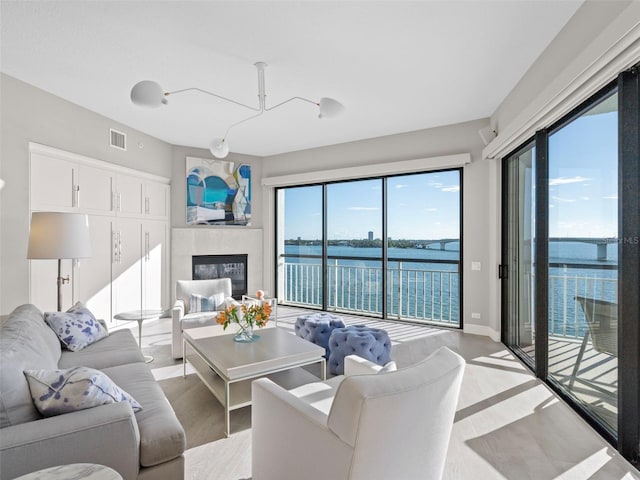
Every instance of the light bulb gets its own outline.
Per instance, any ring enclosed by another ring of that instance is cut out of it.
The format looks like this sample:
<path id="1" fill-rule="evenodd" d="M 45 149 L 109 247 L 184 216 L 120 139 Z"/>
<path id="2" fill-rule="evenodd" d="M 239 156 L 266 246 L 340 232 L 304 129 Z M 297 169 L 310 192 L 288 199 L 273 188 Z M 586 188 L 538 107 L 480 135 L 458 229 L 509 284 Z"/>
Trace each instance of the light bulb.
<path id="1" fill-rule="evenodd" d="M 229 152 L 229 148 L 227 142 L 223 139 L 219 138 L 215 138 L 211 143 L 210 150 L 214 157 L 219 158 L 225 158 Z"/>

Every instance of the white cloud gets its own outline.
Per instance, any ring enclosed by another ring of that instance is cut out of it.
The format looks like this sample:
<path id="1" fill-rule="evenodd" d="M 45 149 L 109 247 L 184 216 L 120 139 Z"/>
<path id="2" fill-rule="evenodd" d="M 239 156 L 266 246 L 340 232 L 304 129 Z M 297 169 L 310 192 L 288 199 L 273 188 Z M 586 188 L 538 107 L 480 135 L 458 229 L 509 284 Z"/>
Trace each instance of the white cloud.
<path id="1" fill-rule="evenodd" d="M 576 199 L 572 198 L 567 198 L 555 196 L 552 196 L 551 198 L 556 201 L 564 203 L 572 203 L 576 201 Z"/>
<path id="2" fill-rule="evenodd" d="M 561 177 L 549 179 L 549 186 L 577 183 L 581 183 L 592 179 L 580 176 L 575 176 L 573 177 Z"/>
<path id="3" fill-rule="evenodd" d="M 425 208 L 425 211 L 429 212 L 433 212 L 438 211 L 438 209 L 434 207 L 428 207 L 430 208 Z"/>
<path id="4" fill-rule="evenodd" d="M 452 185 L 454 186 L 443 187 L 442 186 L 441 191 L 446 192 L 459 192 L 460 188 L 459 185 Z"/>
<path id="5" fill-rule="evenodd" d="M 618 196 L 616 195 L 612 195 L 610 196 L 604 196 L 601 198 L 608 200 L 618 200 Z"/>
<path id="6" fill-rule="evenodd" d="M 406 188 L 409 186 L 405 184 L 397 184 L 396 186 L 395 184 L 395 188 L 400 189 Z"/>
<path id="7" fill-rule="evenodd" d="M 580 200 L 586 201 L 590 200 L 590 197 L 582 196 L 584 197 L 580 197 Z"/>
<path id="8" fill-rule="evenodd" d="M 353 211 L 377 211 L 381 209 L 378 207 L 368 207 L 352 206 L 354 207 L 349 207 L 348 210 Z"/>

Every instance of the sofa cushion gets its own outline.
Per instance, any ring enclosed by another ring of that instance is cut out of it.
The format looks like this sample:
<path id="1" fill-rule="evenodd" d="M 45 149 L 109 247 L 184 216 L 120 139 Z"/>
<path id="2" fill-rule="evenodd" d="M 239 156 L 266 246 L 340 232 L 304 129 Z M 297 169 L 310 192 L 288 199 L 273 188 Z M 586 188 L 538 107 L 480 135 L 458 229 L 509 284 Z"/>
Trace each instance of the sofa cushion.
<path id="1" fill-rule="evenodd" d="M 0 327 L 0 428 L 23 423 L 42 418 L 31 400 L 28 384 L 23 371 L 29 369 L 56 369 L 61 355 L 60 341 L 44 321 L 42 312 L 33 305 L 21 305 L 14 310 Z"/>
<path id="2" fill-rule="evenodd" d="M 66 312 L 46 312 L 44 316 L 46 322 L 56 334 L 62 343 L 68 350 L 75 351 L 81 350 L 87 346 L 102 339 L 108 335 L 107 330 L 99 323 L 91 312 L 80 302 L 79 301 Z"/>
<path id="3" fill-rule="evenodd" d="M 345 377 L 341 375 L 333 377 L 325 381 L 306 384 L 288 391 L 303 401 L 308 404 L 327 415 L 328 415 L 338 387 Z"/>
<path id="4" fill-rule="evenodd" d="M 142 362 L 103 369 L 103 372 L 109 376 L 115 383 L 134 397 L 142 405 L 142 410 L 135 414 L 140 435 L 140 464 L 145 467 L 156 465 L 182 455 L 186 447 L 186 440 L 185 433 L 172 408 L 147 365 Z"/>
<path id="5" fill-rule="evenodd" d="M 46 417 L 58 415 L 103 405 L 125 401 L 129 402 L 134 412 L 140 411 L 141 407 L 133 397 L 118 387 L 109 377 L 99 370 L 83 367 L 75 367 L 67 370 L 28 370 L 24 372 L 27 378 L 33 402 L 41 414 Z"/>
<path id="6" fill-rule="evenodd" d="M 98 369 L 131 363 L 140 362 L 144 362 L 144 357 L 139 348 L 136 340 L 131 331 L 127 329 L 112 331 L 107 337 L 97 342 L 92 344 L 80 351 L 74 352 L 63 349 L 58 365 L 59 368 L 69 368 L 77 366 L 84 366 Z"/>

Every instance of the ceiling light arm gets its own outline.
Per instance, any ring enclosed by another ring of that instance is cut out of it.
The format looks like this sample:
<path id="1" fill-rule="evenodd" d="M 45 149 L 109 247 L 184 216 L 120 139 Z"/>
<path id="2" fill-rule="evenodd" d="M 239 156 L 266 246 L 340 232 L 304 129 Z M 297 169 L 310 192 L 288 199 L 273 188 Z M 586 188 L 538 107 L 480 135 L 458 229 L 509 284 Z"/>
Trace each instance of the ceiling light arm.
<path id="1" fill-rule="evenodd" d="M 262 115 L 264 112 L 264 110 L 256 114 L 232 124 L 227 129 L 223 138 L 223 141 L 227 138 L 229 131 L 234 127 L 245 122 L 258 117 Z"/>
<path id="2" fill-rule="evenodd" d="M 284 101 L 269 108 L 265 107 L 265 111 L 270 111 L 291 101 L 296 100 L 301 100 L 319 107 L 319 103 L 305 98 L 296 96 L 288 99 Z"/>
<path id="3" fill-rule="evenodd" d="M 255 111 L 261 111 L 261 108 L 256 108 L 234 100 L 214 93 L 197 87 L 192 87 L 170 92 L 165 92 L 164 95 L 166 97 L 171 95 L 193 90 L 210 95 L 215 97 L 235 104 L 249 109 Z"/>

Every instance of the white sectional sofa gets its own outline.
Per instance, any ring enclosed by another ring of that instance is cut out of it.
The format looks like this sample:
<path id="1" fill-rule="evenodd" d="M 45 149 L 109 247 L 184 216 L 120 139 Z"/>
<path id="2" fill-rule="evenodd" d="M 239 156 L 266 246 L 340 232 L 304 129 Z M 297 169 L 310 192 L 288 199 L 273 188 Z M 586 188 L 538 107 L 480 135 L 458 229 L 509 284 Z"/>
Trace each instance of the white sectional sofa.
<path id="1" fill-rule="evenodd" d="M 185 432 L 140 351 L 133 335 L 129 330 L 117 331 L 77 352 L 62 349 L 58 338 L 45 322 L 42 313 L 33 305 L 21 305 L 0 325 L 0 478 L 7 479 L 50 466 L 73 463 L 95 463 L 108 466 L 118 471 L 124 480 L 148 479 L 159 480 L 182 480 L 184 476 L 184 452 L 186 445 Z M 143 409 L 135 414 L 127 401 L 104 405 L 46 418 L 42 417 L 33 404 L 24 370 L 47 370 L 66 369 L 77 366 L 85 366 L 102 371 L 118 386 L 136 399 Z"/>

